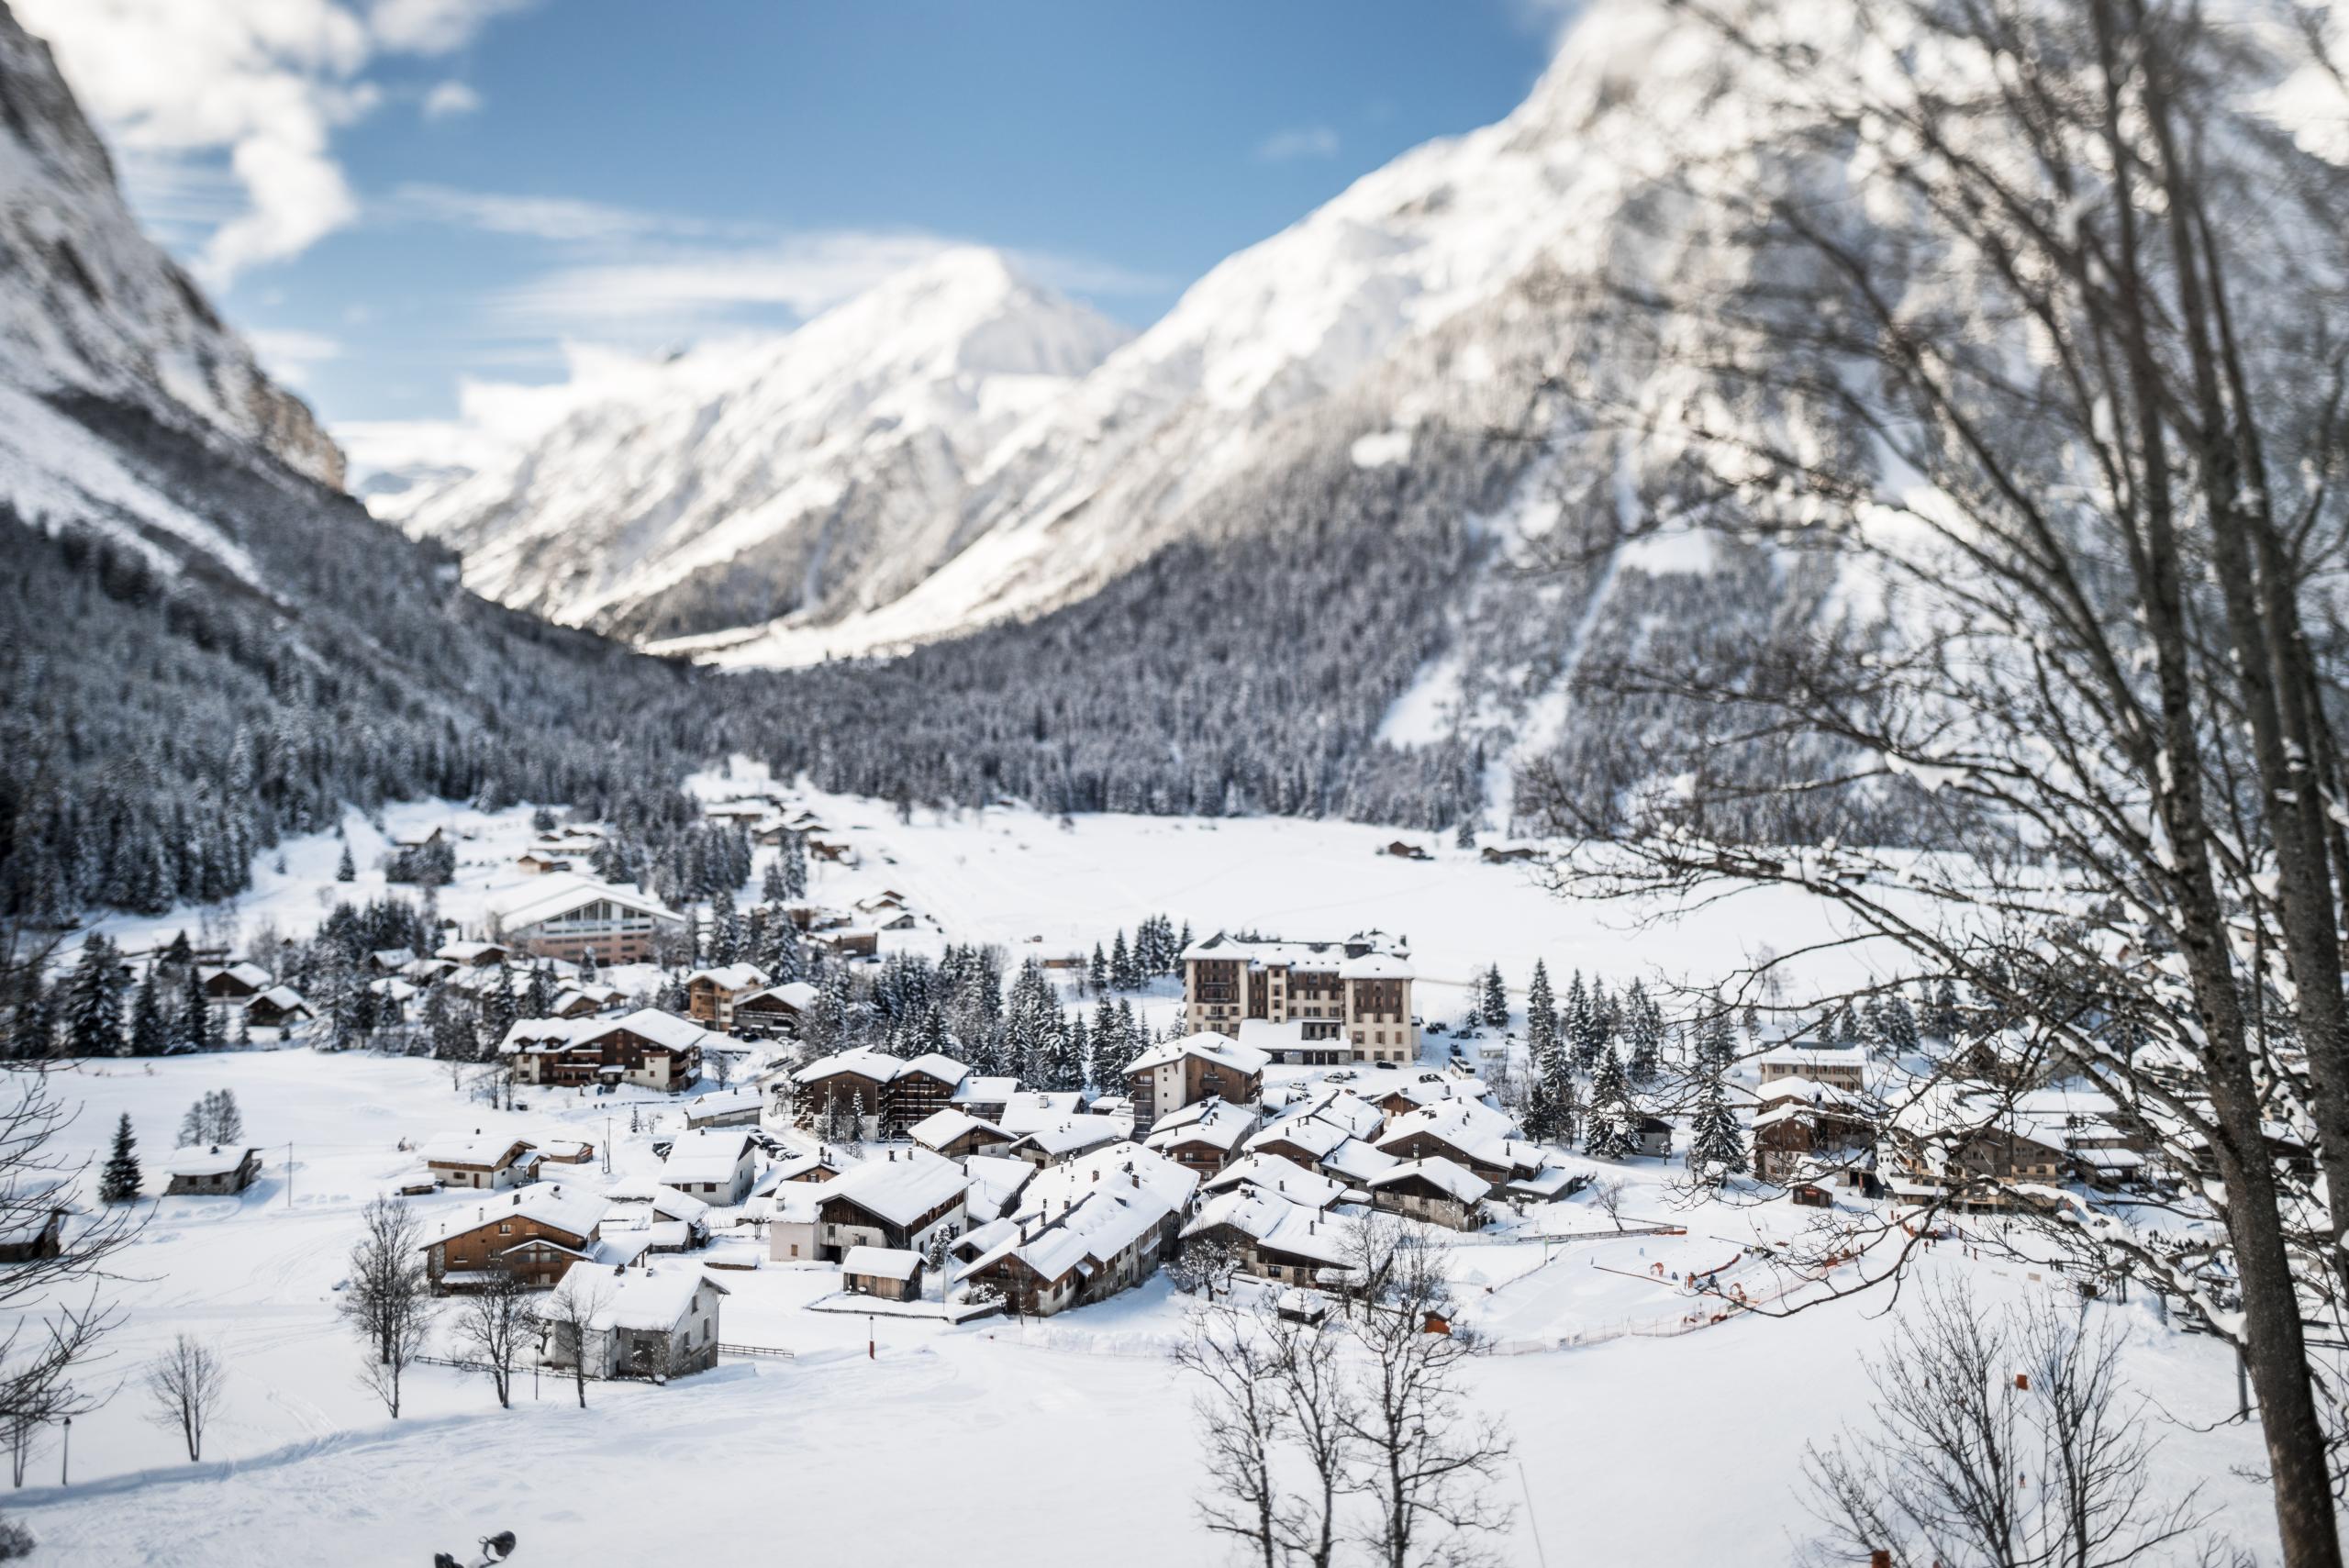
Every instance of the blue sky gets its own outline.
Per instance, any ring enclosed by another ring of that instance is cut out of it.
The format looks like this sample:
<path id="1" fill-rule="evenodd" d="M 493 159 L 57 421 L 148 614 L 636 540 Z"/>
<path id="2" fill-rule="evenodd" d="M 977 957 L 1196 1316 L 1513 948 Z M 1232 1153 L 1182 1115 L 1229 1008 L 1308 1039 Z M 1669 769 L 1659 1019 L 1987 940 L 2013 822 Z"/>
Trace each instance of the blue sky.
<path id="1" fill-rule="evenodd" d="M 1081 5 L 1070 0 L 790 5 L 723 0 L 18 0 L 27 25 L 53 38 L 67 73 L 117 144 L 136 205 L 280 368 L 336 424 L 440 418 L 454 414 L 461 379 L 533 383 L 560 377 L 565 341 L 656 349 L 743 327 L 788 325 L 946 239 L 1014 250 L 1035 274 L 1131 325 L 1146 325 L 1218 259 L 1280 228 L 1408 146 L 1500 118 L 1545 65 L 1559 14 L 1533 0 L 1285 0 L 1281 4 Z"/>

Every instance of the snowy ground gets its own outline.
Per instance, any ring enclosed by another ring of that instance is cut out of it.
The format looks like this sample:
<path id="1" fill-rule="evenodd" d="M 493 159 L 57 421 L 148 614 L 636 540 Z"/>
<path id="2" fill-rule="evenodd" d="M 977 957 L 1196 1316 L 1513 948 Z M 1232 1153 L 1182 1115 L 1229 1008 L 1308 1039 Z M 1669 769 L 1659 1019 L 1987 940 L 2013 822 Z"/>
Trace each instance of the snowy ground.
<path id="1" fill-rule="evenodd" d="M 518 1530 L 531 1562 L 655 1562 L 691 1542 L 696 1561 L 842 1560 L 878 1540 L 981 1564 L 1062 1561 L 1035 1539 L 994 1529 L 1010 1497 L 1047 1499 L 1052 1540 L 1119 1539 L 1126 1562 L 1173 1568 L 1218 1558 L 1189 1521 L 1195 1467 L 1189 1402 L 1163 1360 L 1181 1327 L 1181 1303 L 1163 1284 L 1037 1325 L 877 1321 L 869 1361 L 866 1318 L 801 1310 L 835 1286 L 835 1270 L 802 1266 L 726 1273 L 725 1339 L 793 1348 L 794 1361 L 740 1362 L 666 1387 L 595 1385 L 584 1413 L 553 1378 L 503 1413 L 480 1377 L 421 1368 L 396 1426 L 353 1382 L 358 1351 L 333 1312 L 358 1205 L 416 1168 L 396 1142 L 466 1124 L 603 1135 L 608 1102 L 543 1102 L 509 1118 L 460 1100 L 430 1063 L 293 1050 L 91 1069 L 63 1082 L 87 1106 L 73 1139 L 90 1151 L 127 1108 L 156 1153 L 185 1105 L 208 1087 L 234 1087 L 251 1136 L 272 1149 L 267 1175 L 241 1199 L 162 1199 L 127 1262 L 128 1311 L 105 1379 L 124 1379 L 182 1329 L 219 1342 L 232 1357 L 228 1407 L 198 1467 L 143 1419 L 134 1387 L 74 1425 L 72 1487 L 59 1491 L 53 1444 L 34 1463 L 35 1485 L 14 1498 L 57 1562 L 201 1564 L 286 1561 L 412 1564 L 495 1528 Z M 1717 1267 L 1754 1228 L 1801 1223 L 1785 1208 L 1663 1212 L 1662 1166 L 1633 1165 L 1625 1223 L 1664 1217 L 1687 1236 L 1620 1238 L 1586 1205 L 1562 1206 L 1557 1229 L 1602 1233 L 1597 1240 L 1466 1243 L 1454 1261 L 1470 1315 L 1510 1344 L 1594 1331 L 1585 1348 L 1496 1356 L 1474 1371 L 1478 1401 L 1508 1417 L 1526 1463 L 1518 1503 L 1538 1524 L 1552 1562 L 1780 1562 L 1798 1519 L 1788 1496 L 1803 1440 L 1826 1437 L 1865 1397 L 1856 1355 L 1884 1333 L 1879 1302 L 1843 1305 L 1781 1321 L 1744 1318 L 1661 1338 L 1694 1304 L 1647 1270 Z M 2232 1401 L 2232 1370 L 2212 1343 L 2170 1334 L 2135 1307 L 2119 1309 L 2136 1339 L 2132 1369 L 2180 1423 L 2221 1417 Z M 2164 1451 L 2178 1482 L 2210 1476 L 2245 1540 L 2264 1540 L 2256 1492 L 2225 1474 L 2256 1456 L 2244 1430 L 2195 1436 L 2179 1428 Z M 1946 1259 L 1994 1294 L 2040 1289 L 2019 1272 Z M 629 1138 L 619 1111 L 619 1173 L 651 1170 L 651 1132 Z M 1138 1486 L 1157 1526 L 1131 1530 Z M 1531 1532 L 1520 1530 L 1509 1561 L 1534 1562 Z M 462 1208 L 480 1200 L 449 1194 L 426 1203 Z"/>
<path id="2" fill-rule="evenodd" d="M 360 1205 L 417 1171 L 399 1141 L 491 1124 L 614 1141 L 617 1174 L 651 1173 L 652 1129 L 629 1136 L 627 1103 L 543 1093 L 509 1116 L 462 1097 L 430 1062 L 291 1050 L 88 1066 L 59 1080 L 84 1107 L 71 1141 L 95 1154 L 125 1109 L 157 1158 L 187 1105 L 210 1087 L 233 1087 L 269 1167 L 241 1199 L 163 1199 L 126 1262 L 128 1321 L 94 1383 L 123 1385 L 106 1407 L 75 1422 L 69 1489 L 51 1444 L 11 1502 L 45 1542 L 39 1561 L 92 1564 L 417 1563 L 498 1528 L 519 1532 L 523 1562 L 832 1561 L 921 1551 L 974 1564 L 1074 1562 L 1108 1539 L 1138 1568 L 1221 1561 L 1192 1518 L 1198 1473 L 1189 1399 L 1165 1362 L 1184 1307 L 1163 1283 L 1039 1324 L 891 1320 L 841 1315 L 804 1310 L 838 1285 L 835 1269 L 793 1265 L 725 1273 L 724 1339 L 793 1349 L 792 1361 L 740 1361 L 667 1387 L 595 1385 L 584 1413 L 554 1379 L 501 1412 L 481 1376 L 420 1368 L 396 1425 L 355 1383 L 359 1352 L 333 1310 Z M 1884 1298 L 1721 1323 L 1672 1275 L 1720 1268 L 1748 1241 L 1787 1234 L 1810 1219 L 1781 1205 L 1673 1208 L 1661 1163 L 1629 1164 L 1624 1226 L 1674 1225 L 1683 1235 L 1624 1234 L 1586 1200 L 1553 1207 L 1514 1233 L 1464 1241 L 1452 1261 L 1466 1317 L 1503 1346 L 1471 1373 L 1477 1403 L 1507 1418 L 1522 1457 L 1508 1562 L 1783 1562 L 1804 1522 L 1791 1495 L 1802 1448 L 1865 1409 L 1860 1355 L 1885 1339 Z M 857 868 L 816 867 L 815 896 L 835 904 L 893 886 L 931 924 L 883 940 L 929 950 L 948 939 L 1003 941 L 1015 954 L 1082 949 L 1148 914 L 1312 938 L 1375 925 L 1410 935 L 1431 1018 L 1458 1013 L 1470 973 L 1496 960 L 1518 984 L 1531 965 L 1704 981 L 1766 942 L 1784 951 L 1838 934 L 1824 910 L 1762 895 L 1659 922 L 1552 899 L 1522 873 L 1433 842 L 1425 863 L 1375 855 L 1395 833 L 1336 824 L 1095 817 L 1068 828 L 1014 810 L 901 823 L 881 805 L 816 797 L 808 804 L 861 851 Z M 2262 1491 L 2234 1474 L 2259 1459 L 2254 1431 L 2213 1424 L 2234 1407 L 2232 1363 L 2214 1342 L 2174 1334 L 2140 1304 L 2091 1308 L 2128 1326 L 2132 1376 L 2160 1397 L 2165 1485 L 2204 1481 L 2237 1540 L 2273 1557 Z M 142 1418 L 136 1373 L 177 1331 L 213 1339 L 231 1353 L 228 1404 L 197 1467 Z M 331 836 L 294 843 L 229 919 L 302 930 L 338 896 L 376 889 L 373 828 L 351 818 L 358 886 L 333 884 Z M 384 814 L 395 832 L 438 821 L 459 835 L 460 880 L 441 902 L 461 918 L 508 882 L 529 816 L 423 804 Z M 1972 1262 L 1945 1247 L 1926 1266 L 1970 1274 L 1987 1297 L 2055 1288 L 2012 1265 Z M 201 915 L 109 923 L 134 951 Z M 1846 948 L 1823 960 L 1847 973 L 1865 958 Z"/>

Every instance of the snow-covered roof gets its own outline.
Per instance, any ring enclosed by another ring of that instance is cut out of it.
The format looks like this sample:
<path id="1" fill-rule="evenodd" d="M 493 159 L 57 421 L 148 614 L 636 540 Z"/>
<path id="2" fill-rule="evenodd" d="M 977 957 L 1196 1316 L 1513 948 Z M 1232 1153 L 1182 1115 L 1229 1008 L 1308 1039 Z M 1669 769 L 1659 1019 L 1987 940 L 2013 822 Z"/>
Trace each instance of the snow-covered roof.
<path id="1" fill-rule="evenodd" d="M 1371 1179 L 1368 1184 L 1374 1192 L 1416 1179 L 1424 1181 L 1450 1197 L 1465 1204 L 1478 1203 L 1491 1191 L 1490 1184 L 1459 1163 L 1442 1156 L 1431 1156 L 1404 1162 Z"/>
<path id="2" fill-rule="evenodd" d="M 753 1145 L 749 1134 L 738 1129 L 696 1129 L 679 1134 L 662 1163 L 662 1180 L 674 1186 L 688 1184 L 730 1184 L 740 1162 Z"/>
<path id="3" fill-rule="evenodd" d="M 248 1005 L 263 1001 L 282 1011 L 291 1011 L 298 1008 L 305 1011 L 310 1010 L 306 999 L 298 991 L 289 985 L 278 984 L 262 991 L 249 1000 Z"/>
<path id="4" fill-rule="evenodd" d="M 939 1052 L 926 1052 L 904 1062 L 900 1075 L 919 1074 L 929 1076 L 950 1085 L 959 1084 L 969 1073 L 969 1067 L 960 1061 Z"/>
<path id="5" fill-rule="evenodd" d="M 422 1145 L 419 1153 L 429 1164 L 459 1165 L 471 1167 L 495 1168 L 531 1148 L 529 1140 L 509 1131 L 491 1131 L 477 1128 L 469 1131 L 451 1131 L 436 1135 Z"/>
<path id="6" fill-rule="evenodd" d="M 726 1048 L 745 1049 L 743 1043 L 707 1029 L 692 1020 L 658 1008 L 645 1007 L 612 1018 L 592 1018 L 576 1021 L 580 1027 L 571 1038 L 572 1044 L 589 1045 L 614 1032 L 625 1030 L 668 1049 L 680 1051 L 692 1048 L 719 1049 Z"/>
<path id="7" fill-rule="evenodd" d="M 518 1019 L 509 1026 L 498 1047 L 500 1054 L 512 1054 L 531 1050 L 559 1050 L 571 1044 L 576 1036 L 589 1029 L 598 1027 L 604 1020 L 589 1018 L 568 1019 L 556 1018 Z"/>
<path id="8" fill-rule="evenodd" d="M 1847 1046 L 1787 1043 L 1777 1045 L 1756 1058 L 1757 1065 L 1763 1067 L 1792 1067 L 1797 1069 L 1832 1068 L 1853 1071 L 1864 1071 L 1867 1062 L 1865 1053 L 1855 1046 Z"/>
<path id="9" fill-rule="evenodd" d="M 1388 953 L 1373 952 L 1345 960 L 1339 972 L 1341 978 L 1351 980 L 1408 980 L 1414 977 L 1412 967 L 1406 959 Z"/>
<path id="10" fill-rule="evenodd" d="M 1150 1148 L 1161 1149 L 1193 1143 L 1203 1144 L 1227 1152 L 1238 1147 L 1256 1128 L 1258 1119 L 1252 1108 L 1213 1096 L 1179 1108 L 1160 1120 L 1144 1140 Z"/>
<path id="11" fill-rule="evenodd" d="M 1132 1130 L 1129 1118 L 1102 1116 L 1076 1115 L 1019 1135 L 1010 1149 L 1032 1148 L 1051 1158 L 1124 1140 Z"/>
<path id="12" fill-rule="evenodd" d="M 1093 1191 L 1121 1186 L 1149 1191 L 1162 1203 L 1176 1210 L 1186 1206 L 1198 1186 L 1198 1175 L 1163 1155 L 1134 1142 L 1125 1140 L 1036 1172 L 1020 1195 L 1017 1214 L 1046 1219 L 1070 1208 Z"/>
<path id="13" fill-rule="evenodd" d="M 1291 941 L 1275 939 L 1250 940 L 1234 937 L 1220 931 L 1191 945 L 1181 955 L 1184 960 L 1242 960 L 1252 968 L 1285 967 L 1321 973 L 1340 973 L 1346 962 L 1384 956 L 1400 961 L 1408 960 L 1408 951 L 1402 942 L 1379 930 L 1368 930 L 1340 940 Z M 1349 949 L 1359 950 L 1354 959 L 1348 959 Z"/>
<path id="14" fill-rule="evenodd" d="M 1260 1186 L 1291 1201 L 1321 1210 L 1357 1195 L 1344 1184 L 1279 1155 L 1250 1154 L 1230 1164 L 1203 1184 L 1203 1192 L 1217 1193 L 1245 1185 Z"/>
<path id="15" fill-rule="evenodd" d="M 1375 1144 L 1382 1150 L 1390 1151 L 1411 1136 L 1425 1134 L 1485 1165 L 1506 1167 L 1539 1168 L 1539 1148 L 1519 1138 L 1513 1122 L 1504 1114 L 1474 1100 L 1452 1100 L 1402 1113 L 1392 1118 Z"/>
<path id="16" fill-rule="evenodd" d="M 841 1264 L 842 1274 L 891 1279 L 900 1281 L 910 1280 L 924 1265 L 922 1256 L 912 1251 L 868 1246 L 855 1246 L 847 1250 Z"/>
<path id="17" fill-rule="evenodd" d="M 502 1220 L 523 1219 L 583 1240 L 595 1234 L 609 1207 L 605 1197 L 584 1183 L 540 1181 L 485 1197 L 478 1204 L 456 1206 L 447 1210 L 436 1233 L 421 1245 L 429 1246 Z"/>
<path id="18" fill-rule="evenodd" d="M 992 1123 L 950 1106 L 940 1110 L 914 1124 L 907 1132 L 911 1141 L 936 1151 L 974 1130 L 988 1131 L 1007 1140 L 1012 1136 Z"/>
<path id="19" fill-rule="evenodd" d="M 690 1312 L 698 1291 L 706 1285 L 722 1296 L 731 1293 L 699 1266 L 671 1260 L 639 1267 L 624 1267 L 608 1272 L 601 1267 L 579 1266 L 567 1271 L 550 1298 L 558 1302 L 577 1302 L 589 1307 L 588 1326 L 596 1330 L 622 1329 L 640 1332 L 666 1332 L 674 1329 Z"/>
<path id="20" fill-rule="evenodd" d="M 1003 1114 L 995 1120 L 1006 1130 L 1019 1135 L 1082 1114 L 1082 1095 L 1074 1091 L 1051 1092 L 1015 1089 L 1005 1098 Z"/>
<path id="21" fill-rule="evenodd" d="M 1796 1074 L 1776 1077 L 1752 1091 L 1755 1103 L 1765 1106 L 1798 1100 L 1823 1106 L 1858 1107 L 1867 1105 L 1865 1097 L 1845 1087 Z"/>
<path id="22" fill-rule="evenodd" d="M 1360 1139 L 1350 1139 L 1321 1157 L 1319 1162 L 1323 1170 L 1342 1180 L 1360 1184 L 1400 1162 L 1399 1158 L 1379 1149 L 1370 1141 Z"/>
<path id="23" fill-rule="evenodd" d="M 796 1084 L 812 1084 L 842 1074 L 852 1074 L 883 1084 L 892 1082 L 910 1065 L 904 1060 L 870 1047 L 856 1047 L 822 1058 L 797 1070 L 792 1076 Z"/>
<path id="24" fill-rule="evenodd" d="M 1293 1147 L 1317 1160 L 1355 1136 L 1347 1127 L 1317 1115 L 1286 1117 L 1264 1127 L 1249 1137 L 1245 1146 L 1252 1150 L 1276 1143 Z"/>
<path id="25" fill-rule="evenodd" d="M 953 1093 L 952 1102 L 957 1104 L 1008 1105 L 1014 1096 L 1020 1093 L 1017 1076 L 974 1074 L 963 1079 Z"/>
<path id="26" fill-rule="evenodd" d="M 227 966 L 199 966 L 199 978 L 206 983 L 224 975 L 248 987 L 256 990 L 267 987 L 273 979 L 269 972 L 250 962 L 242 961 Z"/>
<path id="27" fill-rule="evenodd" d="M 954 1198 L 965 1189 L 968 1180 L 954 1162 L 923 1151 L 907 1150 L 901 1158 L 868 1158 L 822 1188 L 823 1198 L 846 1197 L 870 1212 L 895 1224 L 907 1224 Z"/>
<path id="28" fill-rule="evenodd" d="M 739 991 L 765 986 L 769 978 L 765 972 L 753 964 L 745 962 L 697 970 L 686 977 L 686 984 L 707 982 L 723 990 Z"/>
<path id="29" fill-rule="evenodd" d="M 972 1216 L 998 1216 L 1018 1200 L 1030 1182 L 1039 1174 L 1039 1168 L 1030 1162 L 1006 1156 L 974 1154 L 964 1160 L 964 1173 L 970 1183 L 965 1200 Z M 1052 1172 L 1065 1171 L 1088 1157 L 1051 1168 Z"/>
<path id="30" fill-rule="evenodd" d="M 646 1176 L 616 1181 L 606 1184 L 603 1195 L 614 1206 L 625 1208 L 641 1205 L 665 1218 L 688 1224 L 706 1218 L 712 1206 L 701 1199 Z"/>
<path id="31" fill-rule="evenodd" d="M 805 981 L 793 981 L 758 990 L 735 999 L 738 1008 L 754 1001 L 771 999 L 797 1011 L 805 1011 L 813 1006 L 819 994 L 818 986 Z"/>
<path id="32" fill-rule="evenodd" d="M 451 940 L 436 950 L 434 956 L 441 960 L 462 964 L 469 963 L 493 951 L 503 952 L 507 951 L 503 944 L 476 940 Z"/>
<path id="33" fill-rule="evenodd" d="M 217 1145 L 196 1144 L 175 1149 L 161 1159 L 161 1165 L 165 1173 L 175 1176 L 208 1176 L 231 1174 L 242 1165 L 249 1155 L 257 1154 L 259 1150 L 247 1146 L 230 1144 Z"/>
<path id="34" fill-rule="evenodd" d="M 1260 1074 L 1271 1060 L 1264 1051 L 1244 1045 L 1231 1037 L 1212 1031 L 1203 1031 L 1160 1043 L 1132 1059 L 1125 1069 L 1129 1075 L 1174 1064 L 1187 1057 L 1197 1057 L 1245 1074 Z"/>
<path id="35" fill-rule="evenodd" d="M 529 927 L 560 917 L 584 906 L 599 901 L 609 902 L 621 908 L 659 920 L 682 923 L 683 916 L 632 885 L 610 884 L 584 875 L 552 873 L 488 901 L 487 911 L 509 929 Z"/>
<path id="36" fill-rule="evenodd" d="M 1347 1261 L 1342 1231 L 1317 1209 L 1252 1186 L 1226 1191 L 1205 1200 L 1181 1231 L 1186 1238 L 1228 1225 L 1264 1247 L 1323 1264 L 1342 1266 Z"/>

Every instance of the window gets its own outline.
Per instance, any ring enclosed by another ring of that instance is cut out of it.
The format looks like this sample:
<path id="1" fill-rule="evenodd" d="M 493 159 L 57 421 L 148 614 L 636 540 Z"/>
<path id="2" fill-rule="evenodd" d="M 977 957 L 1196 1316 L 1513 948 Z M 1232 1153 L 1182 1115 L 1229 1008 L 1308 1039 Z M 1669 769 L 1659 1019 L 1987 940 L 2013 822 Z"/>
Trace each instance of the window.
<path id="1" fill-rule="evenodd" d="M 498 1235 L 507 1235 L 511 1233 L 511 1227 L 509 1222 L 500 1221 L 497 1227 Z"/>

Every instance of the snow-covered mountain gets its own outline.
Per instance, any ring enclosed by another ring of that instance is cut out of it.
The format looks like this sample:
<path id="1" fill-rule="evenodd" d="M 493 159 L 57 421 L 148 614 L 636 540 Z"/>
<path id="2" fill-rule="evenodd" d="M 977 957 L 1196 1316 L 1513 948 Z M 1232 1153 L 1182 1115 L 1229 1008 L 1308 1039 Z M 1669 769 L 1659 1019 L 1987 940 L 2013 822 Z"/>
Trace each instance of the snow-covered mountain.
<path id="1" fill-rule="evenodd" d="M 93 488 L 112 506 L 129 501 L 124 480 L 82 443 L 58 432 L 39 399 L 87 395 L 137 406 L 167 424 L 197 429 L 263 450 L 298 473 L 334 485 L 342 481 L 342 456 L 301 401 L 270 382 L 247 345 L 220 321 L 194 283 L 139 228 L 119 193 L 109 154 L 61 78 L 47 45 L 27 34 L 0 5 L 0 378 L 8 404 L 0 417 L 0 495 L 29 516 L 48 513 Z M 152 497 L 158 517 L 169 516 L 169 504 Z"/>
<path id="2" fill-rule="evenodd" d="M 378 514 L 463 551 L 469 586 L 551 617 L 648 638 L 758 624 L 785 614 L 836 616 L 890 602 L 911 589 L 955 550 L 973 479 L 1019 421 L 1059 399 L 1126 336 L 1115 324 L 1024 279 L 1002 255 L 981 248 L 952 249 L 776 339 L 705 346 L 662 362 L 602 372 L 604 389 L 522 449 L 445 485 L 417 484 L 374 501 Z"/>
<path id="3" fill-rule="evenodd" d="M 378 511 L 465 551 L 467 582 L 507 601 L 733 663 L 785 663 L 930 639 L 1064 602 L 1126 569 L 1198 518 L 1202 501 L 1277 450 L 1287 428 L 1443 328 L 1483 310 L 1493 342 L 1454 345 L 1450 373 L 1469 379 L 1510 353 L 1511 300 L 1534 273 L 1579 271 L 1612 236 L 1615 209 L 1660 154 L 1650 118 L 1662 100 L 1704 93 L 1710 54 L 1673 32 L 1653 7 L 1618 5 L 1585 20 L 1525 105 L 1498 125 L 1420 147 L 1368 176 L 1288 229 L 1230 258 L 1193 286 L 1163 318 L 1116 351 L 1104 324 L 1017 282 L 986 252 L 956 252 L 760 350 L 705 350 L 573 417 L 498 471 L 376 502 Z M 1361 414 L 1392 446 L 1437 407 L 1436 389 L 1398 384 L 1386 408 Z M 972 321 L 985 317 L 986 349 L 1013 349 L 1008 379 L 971 345 Z M 1032 333 L 1059 350 L 1042 355 L 1023 341 Z"/>

